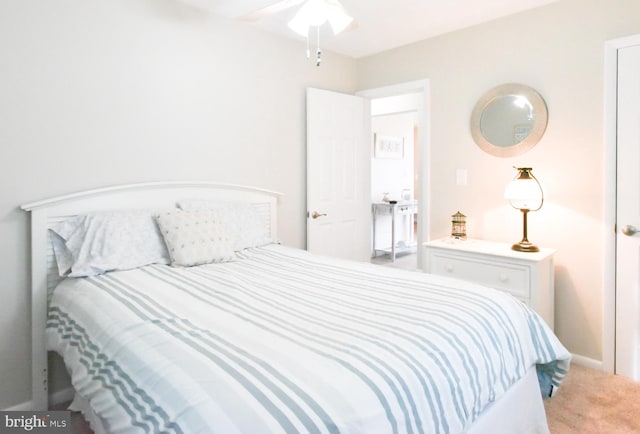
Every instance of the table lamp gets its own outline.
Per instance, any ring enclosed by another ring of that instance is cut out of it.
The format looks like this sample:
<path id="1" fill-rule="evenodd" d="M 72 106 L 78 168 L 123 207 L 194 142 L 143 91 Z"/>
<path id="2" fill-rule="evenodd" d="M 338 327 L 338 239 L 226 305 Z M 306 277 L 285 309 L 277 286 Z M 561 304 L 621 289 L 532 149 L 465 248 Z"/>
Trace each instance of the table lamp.
<path id="1" fill-rule="evenodd" d="M 542 206 L 544 198 L 542 189 L 538 181 L 531 172 L 532 168 L 515 168 L 519 171 L 516 176 L 506 188 L 504 195 L 513 207 L 523 212 L 523 237 L 521 241 L 512 246 L 512 250 L 524 252 L 538 252 L 539 248 L 530 242 L 527 237 L 527 216 L 530 211 L 538 211 Z"/>

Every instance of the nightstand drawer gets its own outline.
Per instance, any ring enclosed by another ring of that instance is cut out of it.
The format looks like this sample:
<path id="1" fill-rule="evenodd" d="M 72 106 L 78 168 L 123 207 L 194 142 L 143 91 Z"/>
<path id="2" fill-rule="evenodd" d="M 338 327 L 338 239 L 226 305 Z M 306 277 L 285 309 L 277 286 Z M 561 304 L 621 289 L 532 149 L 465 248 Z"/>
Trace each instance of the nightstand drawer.
<path id="1" fill-rule="evenodd" d="M 451 256 L 439 254 L 434 254 L 431 258 L 431 272 L 435 274 L 453 277 L 474 282 L 497 289 L 503 290 L 523 300 L 530 300 L 530 272 L 529 267 L 506 263 L 499 264 L 471 257 L 465 258 Z"/>

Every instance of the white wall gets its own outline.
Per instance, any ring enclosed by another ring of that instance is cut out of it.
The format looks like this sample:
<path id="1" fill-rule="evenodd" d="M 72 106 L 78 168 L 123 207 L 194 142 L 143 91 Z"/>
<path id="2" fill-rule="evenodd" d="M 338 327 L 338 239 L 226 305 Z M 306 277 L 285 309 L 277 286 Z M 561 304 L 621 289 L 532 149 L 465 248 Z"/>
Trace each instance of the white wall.
<path id="1" fill-rule="evenodd" d="M 604 181 L 603 98 L 604 44 L 606 40 L 640 32 L 640 2 L 636 0 L 561 0 L 553 4 L 359 60 L 358 65 L 358 87 L 364 89 L 425 78 L 431 82 L 431 159 L 428 164 L 431 174 L 430 238 L 446 236 L 450 227 L 449 216 L 458 209 L 468 216 L 467 227 L 469 236 L 508 242 L 520 241 L 521 235 L 521 215 L 503 200 L 504 187 L 516 175 L 512 166 L 532 166 L 544 189 L 546 202 L 541 210 L 529 216 L 529 239 L 541 246 L 556 248 L 556 333 L 572 352 L 596 360 L 602 360 L 602 307 L 604 291 L 613 291 L 603 285 L 603 233 L 613 229 L 604 226 Z M 549 109 L 549 124 L 545 135 L 535 148 L 522 156 L 504 159 L 485 154 L 474 144 L 469 131 L 470 114 L 477 99 L 488 89 L 505 82 L 519 82 L 537 89 L 545 99 Z M 455 168 L 467 168 L 468 186 L 456 186 Z"/>
<path id="2" fill-rule="evenodd" d="M 0 4 L 0 196 L 0 297 L 3 303 L 0 324 L 0 409 L 30 400 L 29 278 L 28 217 L 17 208 L 20 204 L 85 189 L 117 184 L 158 180 L 205 180 L 253 185 L 284 192 L 279 230 L 283 243 L 304 248 L 305 227 L 305 87 L 310 86 L 348 92 L 355 90 L 355 61 L 326 52 L 320 69 L 305 57 L 304 43 L 255 30 L 249 24 L 216 18 L 175 0 L 3 0 Z"/>

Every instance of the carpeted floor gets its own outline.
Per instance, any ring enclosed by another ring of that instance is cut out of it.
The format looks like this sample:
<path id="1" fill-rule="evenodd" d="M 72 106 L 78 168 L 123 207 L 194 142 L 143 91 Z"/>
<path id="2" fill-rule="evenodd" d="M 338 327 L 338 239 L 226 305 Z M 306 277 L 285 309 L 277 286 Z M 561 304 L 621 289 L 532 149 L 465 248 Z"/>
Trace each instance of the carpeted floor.
<path id="1" fill-rule="evenodd" d="M 607 374 L 573 364 L 561 388 L 552 399 L 545 401 L 545 406 L 551 434 L 623 434 L 640 433 L 640 384 L 624 377 Z"/>
<path id="2" fill-rule="evenodd" d="M 623 377 L 606 374 L 576 365 L 572 365 L 563 385 L 552 399 L 545 401 L 545 406 L 551 434 L 640 434 L 640 384 Z M 72 417 L 72 434 L 92 434 L 91 430 L 80 414 L 74 413 Z"/>

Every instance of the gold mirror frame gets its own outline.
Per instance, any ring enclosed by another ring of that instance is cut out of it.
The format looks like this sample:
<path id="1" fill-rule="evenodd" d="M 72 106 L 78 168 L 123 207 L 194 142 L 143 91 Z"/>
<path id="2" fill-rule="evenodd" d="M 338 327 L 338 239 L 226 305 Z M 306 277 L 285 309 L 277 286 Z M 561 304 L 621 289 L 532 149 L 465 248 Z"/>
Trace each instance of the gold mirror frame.
<path id="1" fill-rule="evenodd" d="M 546 129 L 548 120 L 548 111 L 544 100 L 540 94 L 532 88 L 525 85 L 514 83 L 509 83 L 497 86 L 486 92 L 477 102 L 472 112 L 470 124 L 471 134 L 474 140 L 479 147 L 486 152 L 494 156 L 506 158 L 523 154 L 535 146 L 539 141 L 543 135 Z M 526 138 L 518 143 L 508 146 L 499 146 L 492 143 L 483 135 L 481 128 L 481 122 L 483 113 L 488 106 L 499 98 L 505 97 L 510 95 L 521 96 L 526 98 L 533 107 L 535 119 L 530 132 Z"/>

